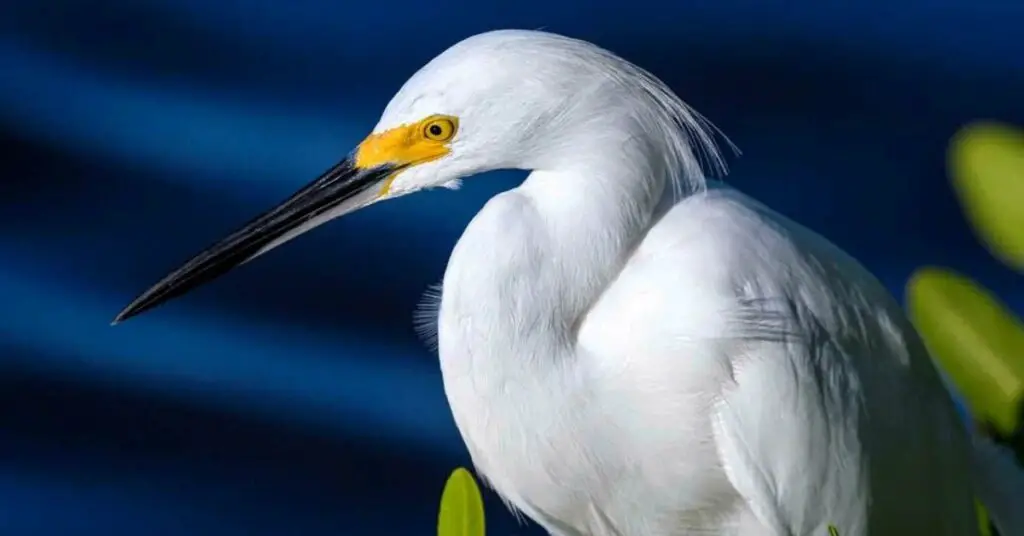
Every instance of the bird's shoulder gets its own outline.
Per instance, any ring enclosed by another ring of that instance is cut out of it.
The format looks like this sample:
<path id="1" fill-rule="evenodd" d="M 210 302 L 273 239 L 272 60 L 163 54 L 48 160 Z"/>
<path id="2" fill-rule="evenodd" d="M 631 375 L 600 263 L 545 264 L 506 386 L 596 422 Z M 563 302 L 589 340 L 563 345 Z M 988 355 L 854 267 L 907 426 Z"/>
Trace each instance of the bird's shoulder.
<path id="1" fill-rule="evenodd" d="M 748 337 L 782 341 L 799 329 L 805 335 L 813 331 L 848 344 L 868 338 L 885 341 L 893 359 L 907 362 L 905 335 L 911 329 L 894 298 L 865 268 L 830 242 L 736 190 L 722 186 L 687 198 L 670 207 L 652 223 L 647 233 L 581 323 L 580 342 L 604 348 L 616 348 L 610 339 L 617 337 L 632 340 L 646 336 L 664 345 L 668 341 L 716 341 Z"/>
<path id="2" fill-rule="evenodd" d="M 734 189 L 717 188 L 687 198 L 669 207 L 656 220 L 581 323 L 579 338 L 582 345 L 636 351 L 636 340 L 656 341 L 662 351 L 673 351 L 664 345 L 685 340 L 690 348 L 702 340 L 709 343 L 748 336 L 784 338 L 784 330 L 794 310 L 813 308 L 825 316 L 847 310 L 864 309 L 874 306 L 869 299 L 843 300 L 837 295 L 856 285 L 878 292 L 842 254 L 818 243 L 816 236 Z"/>
<path id="3" fill-rule="evenodd" d="M 706 367 L 701 358 L 718 359 L 724 371 L 737 366 L 755 345 L 760 347 L 763 355 L 775 355 L 768 348 L 783 348 L 786 359 L 769 365 L 784 368 L 796 359 L 814 363 L 814 352 L 827 346 L 857 366 L 906 380 L 912 376 L 935 377 L 934 367 L 897 301 L 864 267 L 827 240 L 738 191 L 722 187 L 684 199 L 670 208 L 650 226 L 649 232 L 578 325 L 577 340 L 580 350 L 590 353 L 598 364 L 635 363 L 637 367 L 675 367 L 678 374 L 689 374 L 692 367 Z"/>

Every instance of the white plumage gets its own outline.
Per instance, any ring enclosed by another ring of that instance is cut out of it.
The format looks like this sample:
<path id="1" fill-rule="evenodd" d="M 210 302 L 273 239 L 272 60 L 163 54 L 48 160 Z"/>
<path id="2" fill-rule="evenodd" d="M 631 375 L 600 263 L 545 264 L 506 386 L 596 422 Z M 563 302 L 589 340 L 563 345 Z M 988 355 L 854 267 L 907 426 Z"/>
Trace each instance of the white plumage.
<path id="1" fill-rule="evenodd" d="M 390 102 L 374 132 L 350 158 L 276 208 L 195 258 L 137 299 L 118 318 L 127 318 L 241 263 L 324 221 L 367 205 L 492 169 L 515 168 L 532 171 L 520 187 L 496 196 L 474 218 L 455 247 L 445 273 L 438 312 L 420 311 L 421 331 L 436 317 L 441 370 L 454 419 L 479 473 L 503 499 L 557 536 L 822 535 L 833 525 L 841 536 L 977 535 L 971 443 L 928 355 L 894 299 L 858 263 L 818 236 L 726 186 L 707 183 L 699 161 L 718 169 L 723 165 L 709 125 L 652 75 L 589 43 L 537 31 L 494 31 L 472 37 L 451 47 L 416 73 Z M 1023 534 L 1024 527 L 1006 526 L 1003 535 Z M 994 470 L 978 486 L 989 486 Z"/>
<path id="2" fill-rule="evenodd" d="M 964 432 L 927 356 L 893 300 L 856 263 L 820 239 L 731 190 L 713 189 L 686 198 L 653 223 L 636 245 L 623 252 L 623 263 L 580 317 L 560 314 L 561 304 L 573 299 L 575 278 L 599 277 L 580 267 L 588 251 L 602 245 L 579 237 L 576 249 L 561 243 L 558 231 L 533 229 L 528 222 L 573 226 L 549 216 L 538 221 L 530 178 L 522 188 L 493 200 L 468 228 L 449 262 L 439 320 L 441 366 L 453 414 L 478 470 L 505 499 L 557 535 L 591 534 L 603 523 L 609 535 L 736 534 L 825 535 L 831 523 L 845 534 L 975 534 L 976 525 Z"/>

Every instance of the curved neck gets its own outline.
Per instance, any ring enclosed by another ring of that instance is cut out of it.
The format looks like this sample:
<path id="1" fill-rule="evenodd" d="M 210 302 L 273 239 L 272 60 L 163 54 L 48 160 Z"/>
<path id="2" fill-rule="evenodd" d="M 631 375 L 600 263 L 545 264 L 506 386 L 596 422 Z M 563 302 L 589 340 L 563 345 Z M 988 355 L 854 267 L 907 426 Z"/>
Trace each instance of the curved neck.
<path id="1" fill-rule="evenodd" d="M 533 207 L 536 220 L 526 225 L 539 225 L 545 233 L 547 289 L 559 296 L 557 314 L 574 324 L 584 315 L 621 269 L 629 255 L 644 235 L 658 203 L 666 189 L 664 177 L 647 169 L 625 166 L 624 162 L 636 161 L 620 150 L 602 153 L 605 158 L 593 158 L 584 163 L 558 169 L 534 171 L 516 192 L 529 200 Z"/>
<path id="2" fill-rule="evenodd" d="M 644 234 L 666 188 L 664 175 L 649 167 L 627 165 L 645 156 L 623 144 L 613 148 L 579 153 L 594 155 L 566 165 L 535 170 L 520 187 L 493 198 L 470 223 L 452 254 L 445 277 L 440 343 L 443 356 L 449 347 L 458 345 L 469 360 L 503 360 L 531 365 L 523 370 L 536 375 L 536 361 L 559 362 L 561 357 L 572 354 L 578 323 L 619 271 Z"/>

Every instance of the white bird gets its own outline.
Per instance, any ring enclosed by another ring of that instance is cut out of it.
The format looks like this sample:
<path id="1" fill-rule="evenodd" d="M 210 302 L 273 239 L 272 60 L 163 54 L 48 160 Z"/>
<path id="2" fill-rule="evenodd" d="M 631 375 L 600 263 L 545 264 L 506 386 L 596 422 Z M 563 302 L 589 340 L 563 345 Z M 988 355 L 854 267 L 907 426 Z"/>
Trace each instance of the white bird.
<path id="1" fill-rule="evenodd" d="M 706 181 L 700 160 L 722 167 L 710 126 L 650 73 L 592 44 L 544 32 L 503 30 L 483 33 L 457 43 L 424 66 L 394 95 L 373 132 L 351 155 L 280 205 L 185 264 L 127 306 L 114 322 L 133 316 L 214 277 L 325 221 L 375 203 L 494 169 L 531 170 L 523 185 L 493 197 L 473 219 L 453 250 L 444 276 L 437 317 L 437 336 L 444 387 L 455 421 L 478 472 L 508 504 L 556 536 L 802 535 L 881 536 L 978 534 L 970 439 L 921 341 L 890 294 L 858 263 L 822 238 L 733 189 Z"/>

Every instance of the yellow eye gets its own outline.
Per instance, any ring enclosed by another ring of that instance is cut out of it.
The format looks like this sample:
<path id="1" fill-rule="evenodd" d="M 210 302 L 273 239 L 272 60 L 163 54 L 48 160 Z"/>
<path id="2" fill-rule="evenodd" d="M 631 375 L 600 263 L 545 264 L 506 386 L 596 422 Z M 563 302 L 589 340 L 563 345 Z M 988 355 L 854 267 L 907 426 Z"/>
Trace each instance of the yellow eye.
<path id="1" fill-rule="evenodd" d="M 450 140 L 455 134 L 457 127 L 455 120 L 447 117 L 440 117 L 430 119 L 423 124 L 423 136 L 427 139 L 434 141 L 443 142 Z"/>

